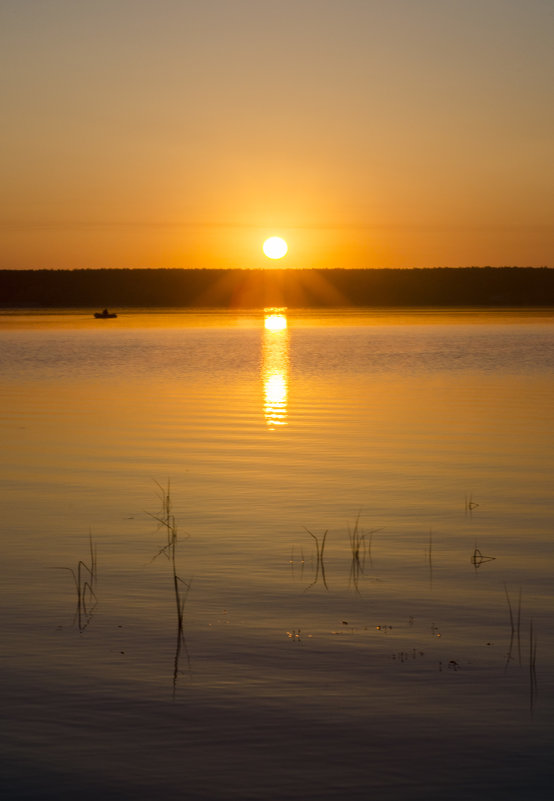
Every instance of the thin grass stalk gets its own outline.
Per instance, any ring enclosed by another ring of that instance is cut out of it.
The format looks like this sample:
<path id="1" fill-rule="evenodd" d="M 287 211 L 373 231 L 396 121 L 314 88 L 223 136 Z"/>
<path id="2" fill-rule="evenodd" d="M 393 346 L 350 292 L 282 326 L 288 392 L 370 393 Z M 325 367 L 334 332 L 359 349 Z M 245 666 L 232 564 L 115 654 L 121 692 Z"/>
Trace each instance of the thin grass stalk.
<path id="1" fill-rule="evenodd" d="M 351 560 L 349 580 L 349 584 L 353 584 L 356 592 L 359 594 L 359 580 L 364 568 L 366 552 L 365 545 L 365 534 L 360 533 L 359 529 L 360 511 L 356 518 L 353 530 L 348 523 L 348 534 L 351 553 Z"/>
<path id="2" fill-rule="evenodd" d="M 515 633 L 514 618 L 513 614 L 512 607 L 506 583 L 504 582 L 505 593 L 508 605 L 510 621 L 511 629 L 513 635 Z"/>
<path id="3" fill-rule="evenodd" d="M 360 551 L 360 547 L 363 547 L 363 541 L 364 537 L 359 535 L 359 525 L 360 513 L 358 513 L 354 526 L 353 530 L 351 530 L 349 524 L 348 527 L 349 538 L 352 554 L 353 559 L 359 561 Z"/>
<path id="4" fill-rule="evenodd" d="M 371 568 L 373 567 L 372 548 L 373 537 L 374 533 L 378 532 L 381 529 L 373 529 L 368 532 L 367 543 L 367 554 L 369 565 Z"/>
<path id="5" fill-rule="evenodd" d="M 97 598 L 94 588 L 97 573 L 96 566 L 97 562 L 96 549 L 92 539 L 92 534 L 89 530 L 89 543 L 90 565 L 83 560 L 78 560 L 76 571 L 68 567 L 55 567 L 54 569 L 67 570 L 72 576 L 75 588 L 76 598 L 76 609 L 74 619 L 77 623 L 78 627 L 81 632 L 87 627 L 90 622 L 94 608 L 97 602 Z"/>
<path id="6" fill-rule="evenodd" d="M 429 532 L 428 549 L 427 557 L 428 556 L 429 577 L 430 587 L 432 587 L 433 581 L 433 573 L 432 550 L 433 541 L 432 536 L 432 531 L 430 528 Z"/>
<path id="7" fill-rule="evenodd" d="M 320 555 L 320 559 L 323 560 L 324 551 L 325 547 L 328 530 L 326 530 L 323 535 L 321 548 Z"/>
<path id="8" fill-rule="evenodd" d="M 94 584 L 96 580 L 97 568 L 97 552 L 96 547 L 93 543 L 92 537 L 92 533 L 89 529 L 89 541 L 90 563 L 91 567 L 90 569 L 92 581 Z"/>
<path id="9" fill-rule="evenodd" d="M 505 672 L 507 669 L 509 664 L 512 659 L 512 655 L 515 632 L 514 620 L 511 602 L 510 599 L 506 583 L 504 581 L 504 588 L 508 606 L 510 621 L 511 630 L 510 639 L 509 645 L 507 653 L 505 667 Z"/>
<path id="10" fill-rule="evenodd" d="M 322 581 L 326 589 L 328 590 L 327 581 L 326 583 L 325 567 L 323 557 L 328 530 L 324 532 L 321 543 L 320 543 L 319 538 L 304 526 L 305 531 L 313 538 L 316 550 L 316 563 L 315 576 L 314 581 L 305 589 L 307 590 L 316 584 L 319 578 L 320 571 L 322 577 Z"/>
<path id="11" fill-rule="evenodd" d="M 186 643 L 184 635 L 184 610 L 191 583 L 183 580 L 177 573 L 176 555 L 177 549 L 178 533 L 175 515 L 172 512 L 170 482 L 168 478 L 167 488 L 162 487 L 156 480 L 155 483 L 159 489 L 162 506 L 159 514 L 148 513 L 150 517 L 157 521 L 159 526 L 165 530 L 167 538 L 167 542 L 154 556 L 152 561 L 163 553 L 170 562 L 177 616 L 177 644 L 174 663 L 173 682 L 173 693 L 175 697 L 177 678 L 180 671 L 179 666 L 181 647 L 184 646 L 186 652 Z M 190 660 L 187 653 L 190 668 Z"/>

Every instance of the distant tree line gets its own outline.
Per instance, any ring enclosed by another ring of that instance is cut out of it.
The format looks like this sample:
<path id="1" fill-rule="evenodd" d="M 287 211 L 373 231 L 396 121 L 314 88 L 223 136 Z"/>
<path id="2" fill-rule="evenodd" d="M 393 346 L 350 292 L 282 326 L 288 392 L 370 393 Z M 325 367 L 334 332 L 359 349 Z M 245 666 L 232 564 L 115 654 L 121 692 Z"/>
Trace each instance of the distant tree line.
<path id="1" fill-rule="evenodd" d="M 482 306 L 554 306 L 554 268 L 484 267 L 464 268 L 394 269 L 329 269 L 325 270 L 293 269 L 242 270 L 150 269 L 10 270 L 0 270 L 0 308 L 86 307 L 93 308 L 157 307 L 162 308 L 261 308 L 269 306 L 287 306 L 291 308 L 375 307 Z"/>

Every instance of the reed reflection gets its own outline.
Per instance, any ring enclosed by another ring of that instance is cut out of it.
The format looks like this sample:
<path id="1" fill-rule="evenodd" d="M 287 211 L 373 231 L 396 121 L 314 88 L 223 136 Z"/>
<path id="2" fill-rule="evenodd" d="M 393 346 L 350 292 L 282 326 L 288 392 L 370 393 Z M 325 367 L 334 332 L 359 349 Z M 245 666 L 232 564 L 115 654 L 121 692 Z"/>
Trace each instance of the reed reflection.
<path id="1" fill-rule="evenodd" d="M 284 309 L 265 309 L 264 330 L 262 348 L 263 353 L 262 366 L 262 375 L 264 391 L 264 414 L 267 426 L 272 430 L 287 423 L 288 378 L 289 370 L 289 344 L 286 313 Z"/>

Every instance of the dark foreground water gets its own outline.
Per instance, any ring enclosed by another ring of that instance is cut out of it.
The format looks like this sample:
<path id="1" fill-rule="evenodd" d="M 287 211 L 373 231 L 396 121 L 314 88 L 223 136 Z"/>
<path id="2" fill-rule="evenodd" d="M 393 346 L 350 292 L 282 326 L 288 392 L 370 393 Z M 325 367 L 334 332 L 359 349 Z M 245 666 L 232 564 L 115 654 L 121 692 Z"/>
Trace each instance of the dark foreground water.
<path id="1" fill-rule="evenodd" d="M 111 321 L 93 321 L 87 312 L 0 317 L 1 540 L 3 733 L 1 774 L 6 799 L 344 799 L 551 799 L 553 778 L 554 646 L 553 604 L 554 316 L 546 313 L 395 313 L 123 314 Z M 184 611 L 180 629 L 167 533 L 152 516 L 162 516 L 167 484 L 176 526 L 175 571 Z"/>

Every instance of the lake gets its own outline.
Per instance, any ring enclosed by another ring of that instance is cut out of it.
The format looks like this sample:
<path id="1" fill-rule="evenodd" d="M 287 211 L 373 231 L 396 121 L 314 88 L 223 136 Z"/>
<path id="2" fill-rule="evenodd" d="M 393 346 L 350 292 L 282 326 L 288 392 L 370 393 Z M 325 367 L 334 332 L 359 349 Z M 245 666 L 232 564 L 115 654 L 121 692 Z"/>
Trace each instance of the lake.
<path id="1" fill-rule="evenodd" d="M 163 799 L 208 800 L 377 799 L 381 801 L 551 798 L 554 736 L 554 500 L 554 311 L 311 311 L 274 309 L 256 312 L 122 312 L 114 320 L 94 320 L 88 310 L 6 313 L 0 316 L 1 413 L 2 661 L 7 725 L 2 736 L 2 772 L 7 799 Z"/>

